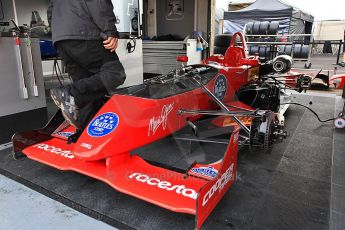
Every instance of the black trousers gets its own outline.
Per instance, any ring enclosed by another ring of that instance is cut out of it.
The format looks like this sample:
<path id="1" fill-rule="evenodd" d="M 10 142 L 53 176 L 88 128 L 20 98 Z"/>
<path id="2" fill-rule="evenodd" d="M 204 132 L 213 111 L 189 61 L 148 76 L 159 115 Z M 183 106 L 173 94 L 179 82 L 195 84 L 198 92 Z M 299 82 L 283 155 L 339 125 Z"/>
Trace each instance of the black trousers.
<path id="1" fill-rule="evenodd" d="M 55 44 L 64 63 L 67 71 L 71 76 L 73 82 L 70 87 L 70 94 L 75 97 L 77 105 L 81 107 L 89 103 L 104 97 L 105 95 L 110 94 L 120 85 L 124 83 L 126 77 L 124 69 L 116 53 L 105 49 L 101 40 L 93 40 L 89 41 L 85 40 L 67 40 L 63 41 L 60 41 Z"/>
<path id="2" fill-rule="evenodd" d="M 72 84 L 68 88 L 71 95 L 75 98 L 75 102 L 79 109 L 78 123 L 79 123 L 81 127 L 85 127 L 94 115 L 99 110 L 103 103 L 104 96 L 109 95 L 120 85 L 124 83 L 126 76 L 124 69 L 116 53 L 105 49 L 101 40 L 93 40 L 89 41 L 79 40 L 67 40 L 63 41 L 60 41 L 55 44 L 68 72 L 73 80 Z"/>

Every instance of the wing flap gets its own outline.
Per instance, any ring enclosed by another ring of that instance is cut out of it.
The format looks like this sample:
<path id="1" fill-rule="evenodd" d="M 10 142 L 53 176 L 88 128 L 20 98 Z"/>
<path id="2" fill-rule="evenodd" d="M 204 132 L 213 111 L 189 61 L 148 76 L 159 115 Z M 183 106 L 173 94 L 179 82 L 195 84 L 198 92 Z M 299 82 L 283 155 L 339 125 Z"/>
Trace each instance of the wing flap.
<path id="1" fill-rule="evenodd" d="M 51 137 L 47 140 L 33 144 L 23 149 L 23 153 L 29 158 L 61 170 L 68 170 L 77 172 L 105 182 L 118 191 L 143 200 L 172 211 L 196 215 L 196 227 L 199 229 L 229 188 L 234 182 L 236 178 L 237 156 L 239 132 L 238 126 L 233 132 L 227 149 L 223 158 L 218 162 L 208 165 L 203 165 L 197 164 L 186 173 L 182 173 L 151 165 L 140 157 L 126 153 L 130 157 L 124 158 L 120 155 L 115 155 L 113 159 L 109 159 L 96 161 L 86 161 L 75 156 L 73 153 L 74 144 L 67 145 L 67 141 L 60 138 Z M 118 156 L 121 161 L 116 161 Z"/>

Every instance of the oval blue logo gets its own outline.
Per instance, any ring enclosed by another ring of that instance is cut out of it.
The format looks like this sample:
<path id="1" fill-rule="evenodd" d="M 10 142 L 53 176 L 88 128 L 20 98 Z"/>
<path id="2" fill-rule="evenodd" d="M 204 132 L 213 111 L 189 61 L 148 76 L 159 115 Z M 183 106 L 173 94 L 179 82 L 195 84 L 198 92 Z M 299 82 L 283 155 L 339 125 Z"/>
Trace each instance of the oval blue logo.
<path id="1" fill-rule="evenodd" d="M 105 113 L 94 118 L 89 125 L 87 131 L 90 136 L 95 137 L 101 137 L 105 136 L 109 134 L 113 131 L 115 130 L 119 123 L 119 118 L 117 114 L 109 112 L 110 113 Z"/>
<path id="2" fill-rule="evenodd" d="M 213 178 L 215 178 L 218 174 L 218 169 L 217 171 L 214 167 L 210 166 L 208 167 L 202 167 L 196 168 L 192 168 L 191 171 L 197 174 L 203 175 L 206 176 Z"/>
<path id="3" fill-rule="evenodd" d="M 223 100 L 226 94 L 227 90 L 227 80 L 224 75 L 219 75 L 217 78 L 216 83 L 215 81 L 214 92 L 215 96 L 220 100 Z"/>

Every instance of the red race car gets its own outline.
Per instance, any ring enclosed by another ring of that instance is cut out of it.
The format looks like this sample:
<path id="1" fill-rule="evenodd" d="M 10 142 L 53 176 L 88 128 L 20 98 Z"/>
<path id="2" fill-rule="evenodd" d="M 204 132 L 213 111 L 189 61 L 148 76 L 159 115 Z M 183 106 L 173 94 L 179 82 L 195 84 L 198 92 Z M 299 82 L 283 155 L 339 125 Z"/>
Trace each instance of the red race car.
<path id="1" fill-rule="evenodd" d="M 330 78 L 329 83 L 330 85 L 334 85 L 336 87 L 334 88 L 340 89 L 344 89 L 345 87 L 345 74 L 337 74 L 339 75 L 335 75 Z"/>
<path id="2" fill-rule="evenodd" d="M 245 39 L 240 32 L 233 36 L 231 44 L 224 56 L 211 56 L 200 65 L 186 66 L 163 75 L 145 81 L 142 85 L 134 86 L 120 90 L 106 99 L 104 105 L 89 123 L 85 130 L 77 131 L 64 120 L 60 111 L 52 118 L 45 128 L 38 130 L 18 133 L 13 136 L 14 158 L 26 157 L 61 170 L 71 170 L 103 181 L 119 191 L 175 212 L 185 213 L 195 215 L 197 229 L 200 229 L 206 219 L 236 179 L 238 145 L 248 145 L 252 148 L 260 148 L 268 151 L 273 142 L 284 138 L 286 134 L 283 129 L 283 124 L 279 111 L 280 93 L 283 82 L 267 73 L 276 71 L 281 72 L 287 71 L 291 66 L 290 59 L 282 56 L 270 63 L 260 64 L 258 58 L 247 56 Z M 294 82 L 300 88 L 305 87 L 306 81 L 297 76 Z M 172 163 L 167 160 L 177 155 L 181 164 Z"/>

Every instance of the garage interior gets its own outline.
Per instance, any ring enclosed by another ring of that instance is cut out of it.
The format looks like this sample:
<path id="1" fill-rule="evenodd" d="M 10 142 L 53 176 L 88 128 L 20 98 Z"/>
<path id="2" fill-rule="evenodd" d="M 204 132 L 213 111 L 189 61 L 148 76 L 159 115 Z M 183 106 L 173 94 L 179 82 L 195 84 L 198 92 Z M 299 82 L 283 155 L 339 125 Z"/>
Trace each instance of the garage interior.
<path id="1" fill-rule="evenodd" d="M 42 29 L 47 27 L 46 10 L 49 1 L 45 0 L 26 1 L 16 0 L 0 0 L 1 5 L 4 10 L 0 11 L 0 117 L 0 174 L 64 205 L 91 218 L 91 228 L 99 221 L 117 229 L 195 229 L 195 216 L 173 212 L 117 191 L 105 183 L 82 174 L 70 171 L 61 171 L 44 164 L 25 158 L 14 161 L 11 139 L 14 133 L 25 130 L 34 130 L 45 126 L 58 110 L 49 94 L 49 89 L 70 83 L 70 79 L 64 68 L 63 64 L 57 54 L 42 53 L 42 41 L 51 41 L 50 35 L 20 37 L 20 44 L 14 45 L 18 37 L 10 30 L 17 25 L 30 24 L 35 10 L 46 24 L 38 26 Z M 288 134 L 285 140 L 272 146 L 271 153 L 253 152 L 246 146 L 239 147 L 238 156 L 237 176 L 236 181 L 226 193 L 203 225 L 202 229 L 345 229 L 345 129 L 337 129 L 332 122 L 321 123 L 307 108 L 291 104 L 285 114 L 285 129 Z M 115 13 L 133 5 L 130 21 L 134 18 L 138 21 L 136 32 L 131 23 L 118 25 L 121 35 L 117 52 L 126 70 L 127 79 L 122 88 L 142 84 L 145 80 L 164 74 L 181 66 L 175 56 L 189 56 L 186 65 L 199 64 L 213 52 L 216 34 L 227 31 L 216 31 L 215 26 L 224 26 L 227 22 L 214 22 L 216 1 L 212 0 L 182 0 L 184 16 L 183 20 L 166 18 L 166 1 L 145 0 L 141 1 L 124 1 L 115 8 Z M 172 146 L 175 140 L 171 135 L 130 153 L 149 161 L 155 161 L 166 164 L 183 171 L 188 171 L 188 163 L 201 159 L 206 162 L 210 156 L 212 162 L 214 156 L 202 155 L 206 152 L 224 152 L 224 144 L 215 145 L 199 154 L 182 154 L 177 149 L 169 150 L 168 146 Z M 306 105 L 317 113 L 321 119 L 337 117 L 343 112 L 345 100 L 342 89 L 332 90 L 320 88 L 300 93 L 292 92 L 293 102 Z M 310 58 L 294 62 L 293 70 L 305 74 L 311 73 L 305 67 L 305 61 L 312 61 L 314 72 L 322 70 L 335 75 L 344 73 L 345 67 L 333 63 L 337 55 L 317 57 L 310 49 Z M 0 207 L 13 210 L 17 207 L 9 206 L 6 199 L 1 199 L 6 190 L 0 186 Z M 6 227 L 17 221 L 10 215 L 0 215 L 0 230 L 2 217 L 6 219 L 4 223 Z M 128 21 L 126 13 L 119 15 L 121 21 Z M 30 213 L 30 210 L 17 210 L 21 214 Z M 75 229 L 75 226 L 67 225 L 65 229 Z M 340 40 L 339 54 L 342 47 L 344 41 Z M 39 222 L 33 228 L 40 228 Z M 38 209 L 42 206 L 35 204 Z M 227 12 L 230 19 L 231 12 Z"/>

